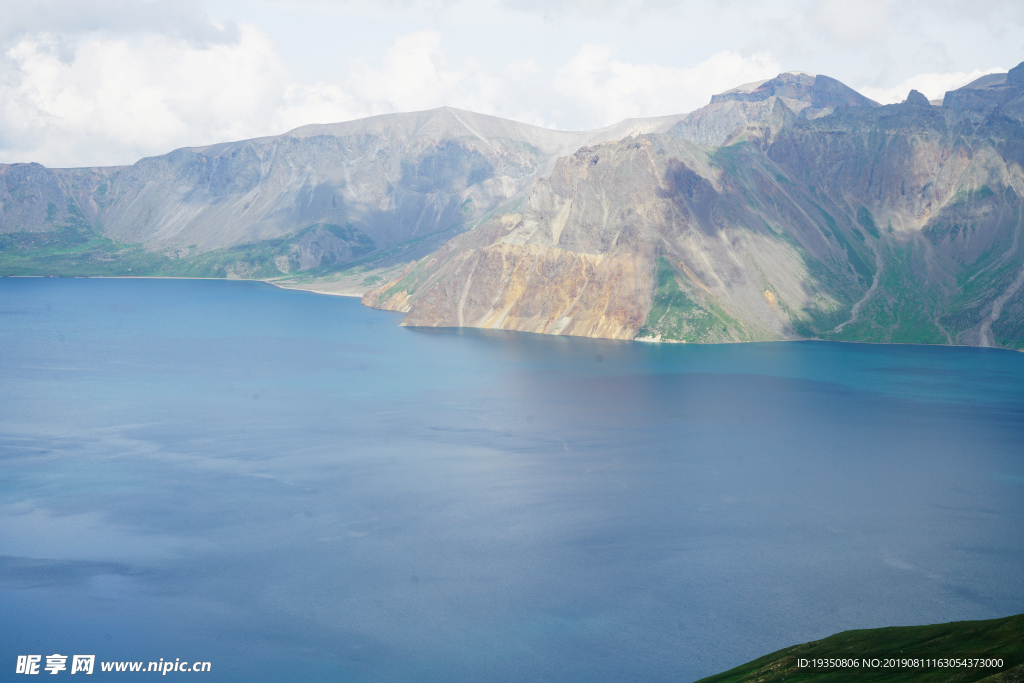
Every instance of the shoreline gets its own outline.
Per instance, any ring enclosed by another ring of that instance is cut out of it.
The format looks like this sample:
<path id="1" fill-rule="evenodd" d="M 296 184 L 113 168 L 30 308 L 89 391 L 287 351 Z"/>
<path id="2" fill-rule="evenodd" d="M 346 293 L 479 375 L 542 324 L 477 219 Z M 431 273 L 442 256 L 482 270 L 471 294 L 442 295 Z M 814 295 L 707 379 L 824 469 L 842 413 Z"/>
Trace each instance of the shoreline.
<path id="1" fill-rule="evenodd" d="M 356 298 L 361 298 L 365 292 L 356 293 L 352 292 L 334 292 L 321 289 L 314 289 L 301 286 L 292 286 L 284 285 L 274 281 L 261 279 L 198 277 L 155 275 L 151 276 L 141 275 L 123 275 L 107 276 L 103 275 L 87 276 L 78 275 L 68 276 L 40 275 L 6 275 L 1 277 L 12 278 L 65 279 L 148 279 L 221 281 L 230 282 L 262 282 L 281 289 L 296 291 L 304 291 L 331 296 L 342 296 Z"/>
<path id="2" fill-rule="evenodd" d="M 298 286 L 289 286 L 266 280 L 247 280 L 255 282 L 264 282 L 280 289 L 292 291 L 303 291 L 330 296 L 340 296 L 361 299 L 365 293 L 357 293 L 337 292 L 327 291 L 320 289 L 315 289 Z"/>
<path id="3" fill-rule="evenodd" d="M 700 346 L 707 346 L 732 344 L 805 342 L 825 342 L 847 344 L 889 345 L 934 347 L 967 348 L 988 349 L 1018 353 L 1024 353 L 1024 350 L 994 346 L 981 346 L 961 344 L 932 344 L 913 342 L 892 342 L 870 341 L 832 340 L 811 338 L 726 342 L 707 344 L 699 342 L 688 342 L 681 340 L 656 340 L 650 337 L 618 340 L 601 337 L 587 337 L 582 338 L 615 341 L 635 342 L 649 344 L 688 344 Z M 11 278 L 68 279 L 144 279 L 193 280 L 251 282 L 262 282 L 283 290 L 296 291 L 303 291 L 326 296 L 338 296 L 361 299 L 365 293 L 329 291 L 299 286 L 288 286 L 271 280 L 240 278 L 223 278 L 168 276 L 125 275 L 121 276 L 63 276 L 41 275 L 6 275 L 0 277 Z M 484 328 L 472 326 L 449 327 L 448 329 L 470 329 L 493 330 L 512 332 L 524 332 L 517 330 L 504 330 L 500 328 Z M 525 333 L 542 335 L 545 333 L 527 332 Z M 431 326 L 408 326 L 430 328 Z M 564 336 L 562 335 L 545 335 L 549 336 Z"/>

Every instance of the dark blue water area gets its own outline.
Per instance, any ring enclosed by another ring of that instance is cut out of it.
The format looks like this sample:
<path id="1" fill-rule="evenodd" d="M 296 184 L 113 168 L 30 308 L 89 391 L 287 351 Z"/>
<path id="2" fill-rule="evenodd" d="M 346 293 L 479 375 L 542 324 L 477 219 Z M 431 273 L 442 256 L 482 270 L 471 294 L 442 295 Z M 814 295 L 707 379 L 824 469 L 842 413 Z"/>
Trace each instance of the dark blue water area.
<path id="1" fill-rule="evenodd" d="M 362 308 L 357 300 L 281 290 L 256 282 L 7 278 L 0 284 L 0 670 L 12 673 L 17 654 L 96 654 L 97 661 L 210 660 L 209 681 L 688 681 L 709 675 L 780 648 L 848 629 L 992 618 L 1024 611 L 1024 354 L 989 349 L 808 343 L 660 345 L 485 331 L 402 329 L 400 315 Z"/>

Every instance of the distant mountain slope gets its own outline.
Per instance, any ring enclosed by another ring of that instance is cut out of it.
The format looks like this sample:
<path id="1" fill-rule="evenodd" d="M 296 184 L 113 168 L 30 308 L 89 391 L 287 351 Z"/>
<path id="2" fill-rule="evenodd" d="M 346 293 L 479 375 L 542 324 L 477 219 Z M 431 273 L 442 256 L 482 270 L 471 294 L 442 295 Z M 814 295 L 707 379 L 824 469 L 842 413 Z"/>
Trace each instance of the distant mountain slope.
<path id="1" fill-rule="evenodd" d="M 595 131 L 556 131 L 450 108 L 302 127 L 279 136 L 182 149 L 120 168 L 47 169 L 35 164 L 0 165 L 0 274 L 125 274 L 268 278 L 290 274 L 314 277 L 410 262 L 400 277 L 365 295 L 367 305 L 408 312 L 405 325 L 486 327 L 613 338 L 701 342 L 814 338 L 860 341 L 973 344 L 1024 349 L 1024 248 L 1021 238 L 1024 185 L 1024 69 L 1023 65 L 947 93 L 940 107 L 913 90 L 903 104 L 880 106 L 827 76 L 791 72 L 714 95 L 709 105 L 688 114 L 629 120 Z M 357 288 L 380 282 L 353 275 L 346 286 Z"/>
<path id="2" fill-rule="evenodd" d="M 656 133 L 664 133 L 677 138 L 714 146 L 721 146 L 737 128 L 763 121 L 771 115 L 777 101 L 781 101 L 801 118 L 815 118 L 830 114 L 839 106 L 860 106 L 875 107 L 879 105 L 838 81 L 827 76 L 806 74 L 801 72 L 786 72 L 774 78 L 743 85 L 713 96 L 710 104 L 687 114 L 640 119 L 629 119 L 592 133 L 587 140 L 588 144 L 615 141 L 631 136 Z"/>
<path id="3" fill-rule="evenodd" d="M 408 312 L 405 325 L 494 327 L 557 334 L 699 342 L 815 338 L 867 341 L 993 345 L 1024 349 L 1024 247 L 1021 243 L 1024 147 L 1020 102 L 1022 66 L 1005 75 L 946 94 L 949 106 L 935 107 L 914 91 L 902 105 L 852 106 L 836 99 L 816 101 L 837 107 L 829 116 L 814 116 L 814 92 L 822 77 L 787 77 L 734 90 L 714 104 L 772 102 L 772 110 L 732 131 L 725 147 L 696 145 L 667 132 L 585 147 L 558 162 L 550 178 L 538 180 L 529 196 L 410 267 L 402 276 L 363 297 L 368 305 Z M 804 118 L 787 106 L 789 87 L 805 94 Z M 824 97 L 857 99 L 825 80 Z"/>
<path id="4" fill-rule="evenodd" d="M 282 135 L 178 150 L 125 167 L 48 170 L 36 164 L 0 165 L 0 269 L 7 273 L 74 274 L 134 272 L 214 276 L 265 277 L 298 272 L 325 272 L 361 264 L 383 265 L 422 256 L 488 215 L 503 203 L 528 193 L 535 179 L 549 175 L 556 160 L 588 144 L 672 129 L 675 136 L 693 140 L 711 130 L 730 132 L 740 123 L 759 121 L 778 96 L 769 94 L 764 101 L 739 104 L 740 110 L 716 104 L 692 114 L 627 120 L 597 131 L 556 131 L 450 108 L 374 117 L 342 123 L 304 126 Z M 822 100 L 814 77 L 783 75 L 757 88 L 756 94 L 778 90 L 795 110 L 859 98 L 843 85 L 846 99 Z M 682 120 L 702 122 L 700 130 L 677 129 Z"/>
<path id="5" fill-rule="evenodd" d="M 723 145 L 737 128 L 765 120 L 775 108 L 776 102 L 782 102 L 792 112 L 805 120 L 828 115 L 840 106 L 877 107 L 877 103 L 863 96 L 836 80 L 822 75 L 815 76 L 798 72 L 787 72 L 773 79 L 747 84 L 714 96 L 709 105 L 688 115 L 666 132 L 671 136 L 715 146 Z"/>
<path id="6" fill-rule="evenodd" d="M 1024 63 L 1004 74 L 992 74 L 984 76 L 957 90 L 947 93 L 943 105 L 951 122 L 967 119 L 974 123 L 980 122 L 993 113 L 998 110 L 1019 122 L 1024 118 Z"/>
<path id="7" fill-rule="evenodd" d="M 138 245 L 182 256 L 262 241 L 294 237 L 274 259 L 281 272 L 319 267 L 325 261 L 343 262 L 421 241 L 415 253 L 425 253 L 508 199 L 527 189 L 536 175 L 584 140 L 586 134 L 558 132 L 477 114 L 444 108 L 427 112 L 382 116 L 341 124 L 306 126 L 279 136 L 179 150 L 126 167 L 52 170 L 33 164 L 0 165 L 0 233 L 21 235 L 20 242 L 37 243 L 32 233 L 49 233 L 68 226 L 127 245 Z"/>

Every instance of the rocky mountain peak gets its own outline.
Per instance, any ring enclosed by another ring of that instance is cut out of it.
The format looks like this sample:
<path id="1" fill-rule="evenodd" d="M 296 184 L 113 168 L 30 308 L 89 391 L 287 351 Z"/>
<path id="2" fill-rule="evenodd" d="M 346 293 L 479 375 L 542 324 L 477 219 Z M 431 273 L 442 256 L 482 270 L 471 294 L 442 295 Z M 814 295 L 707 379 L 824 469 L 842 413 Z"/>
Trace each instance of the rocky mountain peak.
<path id="1" fill-rule="evenodd" d="M 837 80 L 824 75 L 813 75 L 802 72 L 792 71 L 780 74 L 772 79 L 742 85 L 712 97 L 711 103 L 734 101 L 752 102 L 765 100 L 773 96 L 805 102 L 815 109 L 833 109 L 839 106 L 878 106 L 878 104 Z"/>
<path id="2" fill-rule="evenodd" d="M 1006 73 L 987 74 L 958 89 L 946 93 L 943 103 L 944 108 L 948 110 L 947 116 L 952 121 L 968 119 L 978 123 L 998 108 L 1005 114 L 1020 121 L 1024 121 L 1024 61 Z"/>
<path id="3" fill-rule="evenodd" d="M 752 125 L 764 124 L 771 128 L 769 122 L 780 103 L 799 119 L 814 119 L 831 114 L 839 106 L 878 108 L 878 104 L 837 80 L 826 76 L 790 71 L 767 80 L 749 83 L 713 96 L 710 104 L 682 117 L 677 123 L 665 131 L 670 136 L 713 146 L 721 145 Z M 754 137 L 764 140 L 766 129 Z"/>
<path id="4" fill-rule="evenodd" d="M 988 75 L 948 94 L 941 107 L 912 90 L 903 103 L 882 107 L 830 77 L 793 71 L 725 91 L 696 112 L 623 121 L 596 131 L 556 131 L 449 107 L 298 128 L 281 135 L 179 150 L 117 168 L 48 169 L 36 164 L 0 165 L 0 274 L 184 274 L 208 277 L 301 277 L 305 281 L 346 273 L 347 287 L 377 286 L 363 301 L 371 305 L 408 312 L 407 325 L 470 326 L 625 339 L 713 342 L 802 338 L 995 345 L 1024 349 L 1024 310 L 1019 169 L 1024 155 L 1024 63 L 1005 73 Z M 412 258 L 412 263 L 392 282 L 360 275 L 366 267 L 392 273 Z"/>
<path id="5" fill-rule="evenodd" d="M 744 84 L 713 96 L 711 102 L 715 103 L 733 100 L 738 101 L 762 101 L 773 95 L 781 95 L 798 98 L 805 94 L 810 92 L 814 84 L 815 76 L 802 72 L 792 71 L 780 74 L 774 78 Z"/>
<path id="6" fill-rule="evenodd" d="M 1023 62 L 1015 67 L 1009 70 L 1006 76 L 1007 82 L 1018 87 L 1024 87 L 1024 62 Z"/>
<path id="7" fill-rule="evenodd" d="M 931 106 L 931 105 L 927 97 L 915 89 L 912 89 L 904 103 L 904 104 L 912 106 Z"/>

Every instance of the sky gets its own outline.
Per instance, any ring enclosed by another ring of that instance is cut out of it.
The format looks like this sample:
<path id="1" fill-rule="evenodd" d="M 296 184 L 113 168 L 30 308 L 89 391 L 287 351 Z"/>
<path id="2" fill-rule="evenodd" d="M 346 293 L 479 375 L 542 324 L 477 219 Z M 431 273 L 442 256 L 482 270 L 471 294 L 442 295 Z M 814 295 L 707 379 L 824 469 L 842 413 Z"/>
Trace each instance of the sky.
<path id="1" fill-rule="evenodd" d="M 678 114 L 704 106 L 716 92 L 792 70 L 832 76 L 881 103 L 901 102 L 914 87 L 933 99 L 986 73 L 1005 71 L 1024 60 L 1024 4 L 1017 0 L 778 0 L 770 3 L 751 0 L 391 0 L 26 0 L 7 4 L 0 16 L 0 163 L 37 162 L 50 167 L 121 165 L 178 148 L 277 134 L 305 124 L 343 121 L 373 115 L 450 106 L 565 130 L 596 129 L 626 118 Z"/>

